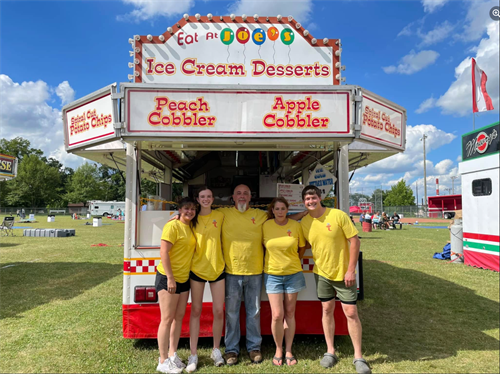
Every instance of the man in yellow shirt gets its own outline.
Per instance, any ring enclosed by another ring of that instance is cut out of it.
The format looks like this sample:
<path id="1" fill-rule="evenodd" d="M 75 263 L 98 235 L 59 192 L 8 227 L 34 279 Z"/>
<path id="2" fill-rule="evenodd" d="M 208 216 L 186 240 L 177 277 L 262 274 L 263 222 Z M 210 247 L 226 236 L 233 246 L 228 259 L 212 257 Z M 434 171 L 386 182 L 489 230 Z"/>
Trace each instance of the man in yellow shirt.
<path id="1" fill-rule="evenodd" d="M 249 187 L 245 185 L 238 185 L 233 192 L 234 207 L 217 209 L 226 216 L 222 228 L 222 245 L 226 267 L 226 292 L 225 307 L 226 317 L 225 340 L 225 360 L 228 365 L 237 364 L 239 353 L 240 329 L 240 311 L 241 301 L 245 303 L 246 319 L 246 347 L 252 363 L 259 363 L 263 360 L 260 350 L 262 340 L 260 326 L 260 309 L 264 255 L 262 243 L 262 226 L 268 218 L 266 211 L 250 208 L 251 192 Z M 308 211 L 291 216 L 290 218 L 297 220 L 303 217 Z"/>
<path id="2" fill-rule="evenodd" d="M 358 259 L 360 244 L 357 231 L 348 215 L 341 210 L 326 208 L 321 205 L 321 192 L 316 186 L 310 185 L 303 188 L 302 197 L 309 215 L 302 219 L 301 224 L 305 238 L 310 243 L 315 264 L 313 270 L 316 282 L 316 287 L 318 298 L 322 303 L 322 321 L 327 347 L 327 351 L 319 363 L 326 368 L 332 367 L 339 361 L 335 353 L 334 343 L 335 323 L 334 317 L 335 297 L 339 298 L 348 323 L 348 329 L 354 348 L 354 362 L 358 374 L 371 374 L 371 369 L 363 358 L 361 349 L 362 329 L 356 306 L 357 295 L 356 274 L 355 270 Z"/>
<path id="3" fill-rule="evenodd" d="M 226 317 L 225 340 L 225 360 L 228 365 L 233 365 L 238 362 L 240 333 L 240 310 L 241 302 L 244 301 L 246 313 L 246 347 L 252 362 L 259 363 L 263 360 L 260 350 L 262 340 L 260 326 L 260 310 L 263 264 L 262 225 L 267 219 L 267 212 L 258 209 L 250 208 L 251 192 L 248 186 L 240 185 L 235 188 L 233 195 L 235 207 L 218 209 L 225 217 L 222 229 L 222 245 L 226 267 L 226 292 L 225 307 Z"/>

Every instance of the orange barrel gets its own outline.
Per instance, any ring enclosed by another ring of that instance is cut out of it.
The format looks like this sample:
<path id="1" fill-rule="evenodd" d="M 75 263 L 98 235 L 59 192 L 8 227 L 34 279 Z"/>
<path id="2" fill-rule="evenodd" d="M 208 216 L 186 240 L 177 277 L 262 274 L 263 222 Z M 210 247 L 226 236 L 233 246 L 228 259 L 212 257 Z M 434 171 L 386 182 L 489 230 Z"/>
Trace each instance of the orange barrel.
<path id="1" fill-rule="evenodd" d="M 371 222 L 367 222 L 363 221 L 362 224 L 362 228 L 363 232 L 372 232 L 372 224 Z"/>

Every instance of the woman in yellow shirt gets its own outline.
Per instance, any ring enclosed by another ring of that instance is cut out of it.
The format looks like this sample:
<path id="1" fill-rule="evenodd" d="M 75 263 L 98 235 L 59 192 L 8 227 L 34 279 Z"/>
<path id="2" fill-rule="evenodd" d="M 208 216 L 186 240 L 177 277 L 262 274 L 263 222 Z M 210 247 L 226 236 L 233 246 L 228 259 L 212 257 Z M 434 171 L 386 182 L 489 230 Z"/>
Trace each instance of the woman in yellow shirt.
<path id="1" fill-rule="evenodd" d="M 185 371 L 190 372 L 196 370 L 198 361 L 197 349 L 200 326 L 200 318 L 202 310 L 203 296 L 206 282 L 209 283 L 212 297 L 213 317 L 212 333 L 213 337 L 213 349 L 211 357 L 216 367 L 225 364 L 219 349 L 224 320 L 225 280 L 226 274 L 224 270 L 225 264 L 221 244 L 221 230 L 224 219 L 224 213 L 211 209 L 214 199 L 212 191 L 206 187 L 202 187 L 198 192 L 196 197 L 199 207 L 197 218 L 193 222 L 194 230 L 196 237 L 196 249 L 191 266 L 190 279 L 191 293 L 190 342 L 191 354 Z"/>
<path id="2" fill-rule="evenodd" d="M 272 323 L 271 327 L 276 346 L 276 351 L 273 361 L 273 365 L 281 366 L 284 359 L 289 366 L 296 365 L 297 361 L 292 353 L 292 345 L 295 332 L 295 309 L 298 292 L 305 288 L 305 280 L 302 270 L 301 259 L 305 251 L 305 241 L 301 226 L 297 221 L 287 218 L 289 204 L 285 198 L 277 197 L 270 203 L 268 210 L 269 220 L 263 224 L 263 243 L 266 248 L 264 270 L 264 281 L 272 312 Z M 284 357 L 282 348 L 283 338 L 285 338 L 286 352 Z"/>
<path id="3" fill-rule="evenodd" d="M 177 356 L 176 352 L 189 293 L 190 285 L 189 275 L 196 242 L 191 222 L 196 216 L 196 205 L 193 199 L 186 197 L 179 202 L 178 207 L 180 218 L 169 222 L 164 226 L 161 239 L 160 253 L 161 261 L 157 268 L 155 284 L 160 306 L 161 318 L 157 336 L 160 355 L 157 370 L 164 373 L 181 373 L 183 369 L 179 364 L 180 360 Z"/>

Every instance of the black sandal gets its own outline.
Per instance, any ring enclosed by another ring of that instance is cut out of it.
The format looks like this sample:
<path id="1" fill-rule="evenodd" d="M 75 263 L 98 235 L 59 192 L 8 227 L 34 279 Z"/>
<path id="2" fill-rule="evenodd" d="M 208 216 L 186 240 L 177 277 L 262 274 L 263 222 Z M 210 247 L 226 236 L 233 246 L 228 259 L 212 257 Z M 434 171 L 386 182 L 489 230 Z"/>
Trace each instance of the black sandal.
<path id="1" fill-rule="evenodd" d="M 272 360 L 272 364 L 275 366 L 282 366 L 283 364 L 283 357 L 278 357 L 274 356 Z M 274 362 L 275 360 L 279 362 L 281 364 L 277 364 Z"/>
<path id="2" fill-rule="evenodd" d="M 285 356 L 286 361 L 287 365 L 288 366 L 292 366 L 297 365 L 298 361 L 294 356 L 288 357 L 289 356 Z M 295 364 L 292 365 L 289 363 L 293 361 L 295 361 Z"/>

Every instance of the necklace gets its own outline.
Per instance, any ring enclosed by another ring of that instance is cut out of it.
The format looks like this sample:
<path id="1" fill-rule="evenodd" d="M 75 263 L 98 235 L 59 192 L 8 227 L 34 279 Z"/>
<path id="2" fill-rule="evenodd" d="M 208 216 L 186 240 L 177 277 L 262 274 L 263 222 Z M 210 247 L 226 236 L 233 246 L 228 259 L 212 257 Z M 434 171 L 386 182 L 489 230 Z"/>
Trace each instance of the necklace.
<path id="1" fill-rule="evenodd" d="M 207 217 L 205 221 L 204 216 L 199 216 L 201 222 L 204 226 L 204 228 L 206 228 L 208 223 L 209 223 L 210 218 L 210 214 L 205 217 Z"/>

